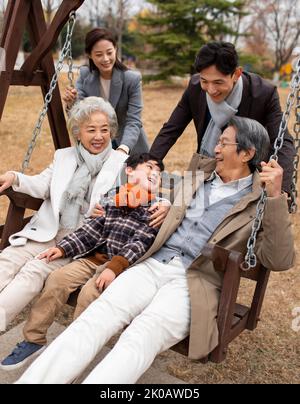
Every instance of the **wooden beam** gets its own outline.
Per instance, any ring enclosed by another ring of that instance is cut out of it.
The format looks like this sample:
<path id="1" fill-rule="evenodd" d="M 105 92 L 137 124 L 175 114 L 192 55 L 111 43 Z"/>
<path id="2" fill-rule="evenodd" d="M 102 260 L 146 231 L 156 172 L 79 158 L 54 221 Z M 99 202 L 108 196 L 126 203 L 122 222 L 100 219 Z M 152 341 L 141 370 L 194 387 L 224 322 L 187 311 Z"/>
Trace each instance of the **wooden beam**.
<path id="1" fill-rule="evenodd" d="M 0 193 L 0 196 L 5 196 L 9 198 L 9 199 L 15 206 L 26 209 L 37 210 L 39 209 L 43 202 L 43 200 L 41 199 L 35 198 L 23 193 L 13 191 L 13 188 L 9 188 L 4 191 Z"/>
<path id="2" fill-rule="evenodd" d="M 22 39 L 31 4 L 31 0 L 15 0 L 9 2 L 6 11 L 5 16 L 4 29 L 1 41 L 1 47 L 6 51 L 6 71 L 0 73 L 0 121 L 2 116 L 2 115 L 10 84 L 12 79 L 13 72 L 19 49 Z"/>
<path id="3" fill-rule="evenodd" d="M 0 197 L 5 196 L 9 198 L 10 202 L 7 215 L 6 222 L 4 226 L 0 226 L 0 236 L 1 240 L 0 245 L 0 250 L 4 249 L 8 244 L 8 240 L 11 234 L 13 234 L 19 231 L 29 222 L 31 217 L 24 218 L 25 210 L 28 209 L 34 210 L 38 210 L 43 202 L 43 200 L 31 197 L 29 195 L 13 191 L 11 187 L 3 192 L 0 193 Z"/>
<path id="4" fill-rule="evenodd" d="M 21 86 L 29 85 L 30 86 L 41 86 L 45 85 L 46 79 L 45 74 L 42 72 L 36 72 L 33 76 L 32 80 L 28 85 L 27 80 L 27 79 L 24 72 L 18 70 L 14 70 L 12 74 L 10 85 Z"/>
<path id="5" fill-rule="evenodd" d="M 243 260 L 242 254 L 235 251 L 228 251 L 229 254 L 224 275 L 222 288 L 219 302 L 218 317 L 219 344 L 210 355 L 210 360 L 214 362 L 219 363 L 226 358 L 228 344 L 228 340 L 230 339 L 232 323 L 234 318 L 234 311 L 240 283 L 240 266 Z M 218 247 L 216 251 L 218 256 L 218 252 L 223 252 L 221 247 L 215 246 Z M 216 261 L 216 255 L 214 264 L 216 269 Z M 237 326 L 237 327 L 241 333 L 241 329 Z"/>
<path id="6" fill-rule="evenodd" d="M 48 107 L 48 119 L 54 144 L 56 149 L 70 146 L 70 141 L 66 125 L 60 93 L 59 86 L 58 83 L 52 94 L 52 100 Z M 32 3 L 28 21 L 28 30 L 30 39 L 33 46 L 36 47 L 47 30 L 47 27 L 41 3 Z M 45 79 L 41 86 L 43 97 L 47 94 L 50 88 L 50 84 L 55 72 L 54 63 L 51 50 L 50 50 L 41 61 L 40 66 L 43 72 Z M 24 76 L 28 78 L 25 72 L 23 72 Z M 34 78 L 34 73 L 30 76 Z"/>
<path id="7" fill-rule="evenodd" d="M 18 207 L 10 203 L 9 206 L 7 216 L 10 220 L 6 220 L 6 222 L 2 230 L 0 248 L 0 250 L 4 249 L 8 244 L 8 240 L 10 235 L 15 233 L 21 230 L 24 225 L 23 224 L 23 219 L 25 211 L 25 209 L 23 208 Z"/>
<path id="8" fill-rule="evenodd" d="M 251 305 L 251 307 L 247 324 L 247 329 L 254 330 L 257 326 L 266 290 L 270 274 L 270 270 L 262 266 L 261 266 L 253 298 Z"/>
<path id="9" fill-rule="evenodd" d="M 64 0 L 61 4 L 51 24 L 46 32 L 45 32 L 40 41 L 29 57 L 28 57 L 21 68 L 25 73 L 29 81 L 30 81 L 35 70 L 39 65 L 44 57 L 53 47 L 56 44 L 59 34 L 66 23 L 68 21 L 70 12 L 75 11 L 83 4 L 84 0 Z"/>
<path id="10" fill-rule="evenodd" d="M 9 0 L 5 11 L 3 23 L 3 30 L 1 39 L 0 43 L 0 47 L 4 48 L 4 46 L 5 40 L 8 34 L 9 26 L 9 22 L 11 21 L 14 7 L 13 0 Z"/>

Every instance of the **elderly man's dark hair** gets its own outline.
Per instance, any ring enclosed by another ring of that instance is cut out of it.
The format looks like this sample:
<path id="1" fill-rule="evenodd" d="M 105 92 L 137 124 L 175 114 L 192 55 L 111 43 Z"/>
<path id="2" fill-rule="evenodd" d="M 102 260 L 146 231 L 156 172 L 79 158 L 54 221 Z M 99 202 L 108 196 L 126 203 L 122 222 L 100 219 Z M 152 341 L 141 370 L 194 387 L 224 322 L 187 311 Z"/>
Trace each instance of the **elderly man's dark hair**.
<path id="1" fill-rule="evenodd" d="M 260 123 L 255 120 L 247 118 L 234 116 L 229 122 L 227 126 L 234 126 L 237 131 L 236 136 L 237 148 L 237 152 L 245 151 L 254 148 L 256 152 L 254 156 L 248 163 L 251 172 L 253 172 L 260 167 L 260 163 L 268 158 L 270 150 L 270 141 L 269 136 L 267 131 Z"/>

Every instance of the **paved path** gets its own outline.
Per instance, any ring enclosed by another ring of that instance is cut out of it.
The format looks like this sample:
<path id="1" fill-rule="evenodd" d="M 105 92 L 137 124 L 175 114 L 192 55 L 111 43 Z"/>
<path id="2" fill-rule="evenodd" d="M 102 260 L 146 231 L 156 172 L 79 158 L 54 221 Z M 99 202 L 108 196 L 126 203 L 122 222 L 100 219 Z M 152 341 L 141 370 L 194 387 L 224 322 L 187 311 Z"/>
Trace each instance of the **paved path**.
<path id="1" fill-rule="evenodd" d="M 138 384 L 184 384 L 184 382 L 168 374 L 165 362 L 158 357 L 154 362 L 150 369 L 144 374 L 138 382 Z M 16 344 L 22 340 L 22 333 L 23 323 L 22 323 L 1 336 L 0 339 L 0 358 L 3 358 L 8 355 Z M 15 382 L 29 365 L 33 361 L 29 361 L 22 369 L 7 372 L 0 369 L 0 384 L 11 384 Z M 80 383 L 99 361 L 109 352 L 109 348 L 104 348 L 97 356 L 91 365 L 86 370 L 83 375 L 78 378 L 77 383 Z M 48 341 L 50 342 L 59 334 L 63 331 L 65 327 L 56 323 L 54 323 L 49 330 L 48 337 Z M 177 355 L 174 351 L 174 355 Z"/>

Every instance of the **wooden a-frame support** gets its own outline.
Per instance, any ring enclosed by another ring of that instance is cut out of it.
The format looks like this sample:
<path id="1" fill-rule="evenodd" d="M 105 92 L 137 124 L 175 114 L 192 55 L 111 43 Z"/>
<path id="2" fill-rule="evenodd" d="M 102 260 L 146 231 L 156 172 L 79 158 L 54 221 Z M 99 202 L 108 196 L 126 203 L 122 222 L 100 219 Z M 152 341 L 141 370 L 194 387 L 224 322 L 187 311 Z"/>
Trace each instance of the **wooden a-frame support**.
<path id="1" fill-rule="evenodd" d="M 50 26 L 47 28 L 43 10 L 41 0 L 9 0 L 4 17 L 4 27 L 0 47 L 4 49 L 6 62 L 5 71 L 0 71 L 0 118 L 1 120 L 10 85 L 33 86 L 40 86 L 44 97 L 49 90 L 50 83 L 55 71 L 53 58 L 51 54 L 51 51 L 56 42 L 60 32 L 63 27 L 68 20 L 70 12 L 79 8 L 85 0 L 63 0 Z M 58 85 L 53 93 L 53 97 L 48 110 L 48 118 L 54 144 L 55 148 L 62 148 L 70 146 L 70 142 L 66 126 Z M 32 46 L 33 50 L 20 69 L 21 70 L 13 70 L 21 44 L 25 28 L 27 28 Z"/>
<path id="2" fill-rule="evenodd" d="M 4 17 L 4 27 L 0 47 L 4 49 L 6 62 L 5 70 L 0 72 L 0 121 L 2 116 L 10 85 L 31 86 L 40 86 L 44 97 L 49 90 L 50 83 L 55 71 L 53 58 L 51 52 L 63 27 L 68 20 L 70 12 L 79 8 L 85 0 L 63 0 L 51 24 L 48 29 L 45 20 L 41 0 L 9 0 Z M 71 146 L 68 134 L 58 85 L 54 90 L 52 99 L 48 109 L 48 118 L 55 149 Z M 15 196 L 9 196 L 10 201 L 7 216 L 6 223 L 0 227 L 0 250 L 6 246 L 9 235 L 20 230 L 28 220 L 23 218 L 26 208 L 36 209 L 35 202 L 29 198 L 27 202 L 20 205 L 16 203 Z M 25 29 L 27 27 L 33 50 L 19 70 L 14 70 L 15 64 Z"/>

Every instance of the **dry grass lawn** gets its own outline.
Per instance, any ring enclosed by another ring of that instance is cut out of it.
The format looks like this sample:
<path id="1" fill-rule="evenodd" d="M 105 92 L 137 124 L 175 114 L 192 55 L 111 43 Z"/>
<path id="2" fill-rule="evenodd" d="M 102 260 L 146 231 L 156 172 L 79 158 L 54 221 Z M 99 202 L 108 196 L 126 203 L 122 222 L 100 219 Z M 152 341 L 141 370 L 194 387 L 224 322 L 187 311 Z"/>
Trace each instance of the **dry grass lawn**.
<path id="1" fill-rule="evenodd" d="M 245 332 L 231 344 L 226 361 L 219 365 L 211 364 L 204 365 L 191 361 L 184 357 L 174 360 L 172 356 L 167 353 L 162 354 L 166 361 L 170 373 L 190 383 L 300 383 L 300 332 L 292 331 L 292 310 L 298 306 L 300 312 L 300 262 L 298 253 L 298 261 L 294 269 L 283 273 L 273 273 L 270 280 L 262 312 L 260 324 L 255 332 Z M 39 89 L 34 88 L 11 88 L 8 100 L 0 126 L 0 173 L 10 169 L 19 169 L 35 122 L 42 104 L 42 100 Z M 151 142 L 181 96 L 183 88 L 177 87 L 162 87 L 157 85 L 144 87 L 144 110 L 143 119 L 146 132 Z M 166 166 L 169 171 L 185 169 L 193 151 L 195 151 L 196 137 L 191 125 L 169 154 L 166 160 Z M 51 161 L 53 154 L 53 146 L 48 126 L 45 125 L 32 159 L 31 167 L 27 173 L 32 174 L 39 172 Z M 293 219 L 296 241 L 296 247 L 299 253 L 300 229 L 299 213 Z M 7 206 L 4 198 L 0 198 L 0 223 L 4 220 Z M 250 292 L 249 285 L 243 285 L 243 295 L 248 297 Z M 68 316 L 68 311 L 58 318 L 60 322 L 64 322 Z M 287 90 L 281 90 L 283 104 L 287 95 Z M 16 321 L 21 321 L 26 313 L 25 310 Z"/>

